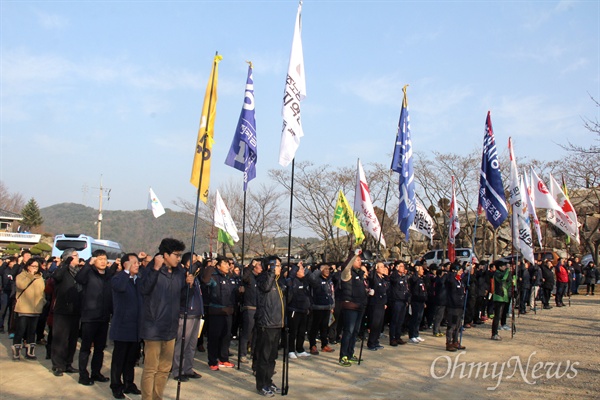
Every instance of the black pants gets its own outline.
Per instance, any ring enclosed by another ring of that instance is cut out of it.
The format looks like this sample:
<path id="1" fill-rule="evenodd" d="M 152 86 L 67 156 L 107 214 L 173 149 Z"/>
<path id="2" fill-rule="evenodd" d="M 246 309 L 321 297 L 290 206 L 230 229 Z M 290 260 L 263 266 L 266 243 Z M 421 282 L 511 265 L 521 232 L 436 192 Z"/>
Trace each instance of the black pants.
<path id="1" fill-rule="evenodd" d="M 469 292 L 469 295 L 467 299 L 466 307 L 464 317 L 464 322 L 465 324 L 469 324 L 473 323 L 474 319 L 476 316 L 475 311 L 476 297 L 470 294 Z"/>
<path id="2" fill-rule="evenodd" d="M 65 371 L 66 367 L 72 366 L 74 356 L 76 349 L 79 330 L 79 316 L 73 315 L 54 314 L 53 319 L 53 335 L 51 351 L 52 362 L 53 368 Z"/>
<path id="3" fill-rule="evenodd" d="M 447 328 L 446 331 L 446 343 L 458 343 L 459 339 L 459 332 L 462 324 L 463 312 L 463 308 L 452 308 L 446 307 Z"/>
<path id="4" fill-rule="evenodd" d="M 441 323 L 444 317 L 446 309 L 446 305 L 436 305 L 435 308 L 433 327 L 433 334 L 441 333 Z"/>
<path id="5" fill-rule="evenodd" d="M 288 352 L 294 352 L 300 353 L 305 352 L 304 346 L 305 334 L 306 333 L 308 316 L 307 312 L 292 311 L 288 311 L 288 322 L 289 326 L 288 339 Z"/>
<path id="6" fill-rule="evenodd" d="M 385 304 L 376 305 L 369 305 L 367 310 L 368 316 L 369 333 L 367 345 L 369 348 L 373 348 L 379 345 L 379 337 L 381 333 L 383 325 L 385 313 Z"/>
<path id="7" fill-rule="evenodd" d="M 38 319 L 36 329 L 36 341 L 39 341 L 44 338 L 44 333 L 46 325 L 47 320 L 49 313 L 51 302 L 48 301 L 44 306 L 41 314 Z"/>
<path id="8" fill-rule="evenodd" d="M 256 349 L 255 353 L 256 359 L 255 365 L 256 369 L 256 387 L 259 391 L 263 388 L 271 385 L 276 363 L 275 361 L 278 353 L 278 345 L 281 335 L 281 328 L 259 328 L 257 327 L 255 331 L 256 335 Z"/>
<path id="9" fill-rule="evenodd" d="M 551 298 L 551 296 L 552 288 L 550 288 L 542 287 L 541 294 L 541 300 L 544 306 L 549 306 L 549 302 Z"/>
<path id="10" fill-rule="evenodd" d="M 209 324 L 207 349 L 208 355 L 208 364 L 211 366 L 217 366 L 219 361 L 224 362 L 229 362 L 229 352 L 230 338 L 232 319 L 232 315 L 209 315 L 210 324 Z"/>
<path id="11" fill-rule="evenodd" d="M 342 312 L 341 301 L 336 300 L 335 303 L 334 312 L 333 317 L 334 315 L 334 321 L 332 325 L 328 329 L 329 342 L 339 341 L 340 340 L 343 328 L 342 316 Z"/>
<path id="12" fill-rule="evenodd" d="M 312 310 L 312 320 L 311 325 L 308 336 L 310 347 L 316 346 L 316 341 L 317 335 L 318 333 L 321 341 L 321 349 L 329 344 L 328 340 L 329 322 L 331 310 Z"/>
<path id="13" fill-rule="evenodd" d="M 393 301 L 391 306 L 390 327 L 390 341 L 400 339 L 405 318 L 406 314 L 407 304 L 405 301 Z"/>
<path id="14" fill-rule="evenodd" d="M 563 303 L 563 296 L 565 295 L 568 283 L 564 282 L 557 282 L 556 285 L 556 295 L 555 297 L 556 305 L 562 305 Z"/>
<path id="15" fill-rule="evenodd" d="M 595 286 L 596 285 L 592 283 L 588 283 L 586 286 L 586 294 L 589 294 L 591 288 L 591 294 L 594 295 Z"/>
<path id="16" fill-rule="evenodd" d="M 504 321 L 503 326 L 506 322 L 506 316 L 505 312 L 508 305 L 508 303 L 498 301 L 494 301 L 494 317 L 492 325 L 492 336 L 497 335 L 498 333 L 499 324 L 502 318 Z"/>
<path id="17" fill-rule="evenodd" d="M 527 304 L 529 301 L 531 293 L 531 288 L 522 288 L 520 292 L 520 302 L 519 311 L 522 312 L 526 312 L 526 308 Z M 531 307 L 534 305 L 530 305 Z"/>
<path id="18" fill-rule="evenodd" d="M 239 340 L 240 340 L 239 347 L 240 345 L 240 356 L 247 356 L 247 350 L 248 342 L 252 343 L 251 344 L 251 348 L 254 348 L 255 337 L 253 333 L 254 329 L 254 316 L 256 312 L 256 309 L 247 309 L 242 312 L 242 327 Z"/>
<path id="19" fill-rule="evenodd" d="M 37 314 L 36 316 L 20 316 L 17 318 L 15 323 L 16 327 L 15 334 L 13 340 L 13 344 L 21 344 L 24 338 L 28 344 L 35 344 L 35 334 L 38 318 Z"/>
<path id="20" fill-rule="evenodd" d="M 409 324 L 409 338 L 415 338 L 419 336 L 419 329 L 420 323 L 423 317 L 425 303 L 421 302 L 414 301 L 411 305 L 412 315 Z"/>
<path id="21" fill-rule="evenodd" d="M 110 377 L 111 381 L 110 387 L 114 392 L 121 391 L 134 386 L 134 371 L 135 365 L 140 353 L 140 343 L 138 342 L 115 341 L 112 356 Z"/>
<path id="22" fill-rule="evenodd" d="M 91 375 L 100 375 L 103 362 L 104 352 L 106 345 L 109 322 L 81 322 L 81 333 L 82 337 L 79 355 L 79 375 L 83 378 L 90 378 L 87 367 L 91 352 L 92 344 L 94 349 L 91 361 Z"/>

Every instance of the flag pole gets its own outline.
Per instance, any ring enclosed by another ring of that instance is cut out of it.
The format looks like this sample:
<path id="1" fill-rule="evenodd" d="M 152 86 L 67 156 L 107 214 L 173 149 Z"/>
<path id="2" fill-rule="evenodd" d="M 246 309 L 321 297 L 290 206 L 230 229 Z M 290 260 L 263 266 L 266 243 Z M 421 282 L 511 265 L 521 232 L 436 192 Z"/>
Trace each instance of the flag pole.
<path id="1" fill-rule="evenodd" d="M 245 253 L 244 249 L 245 243 L 245 229 L 246 215 L 247 193 L 244 189 L 243 207 L 242 230 L 242 237 L 241 262 L 242 266 L 241 271 L 241 276 L 243 276 L 244 268 L 244 259 Z M 238 324 L 238 356 L 237 369 L 240 370 L 241 360 L 241 352 L 242 348 L 241 341 L 242 343 L 241 336 L 243 329 L 243 323 Z M 241 312 L 242 306 L 241 308 L 242 303 L 240 301 L 239 305 L 240 315 L 241 318 Z"/>
<path id="2" fill-rule="evenodd" d="M 185 342 L 185 335 L 188 315 L 190 287 L 186 284 L 185 304 L 182 328 L 181 345 L 181 349 L 179 357 L 179 367 L 177 385 L 176 399 L 179 400 L 180 396 L 181 382 L 183 365 Z M 202 158 L 198 183 L 195 211 L 192 235 L 190 251 L 191 255 L 190 260 L 190 266 L 189 273 L 192 274 L 194 273 L 193 269 L 194 265 L 193 260 L 197 230 L 200 196 L 201 194 L 202 180 L 205 161 L 204 155 L 202 153 Z M 211 84 L 207 117 L 206 125 L 207 129 L 210 127 L 210 112 L 212 104 L 212 95 L 214 91 L 214 72 L 213 74 Z M 202 150 L 204 154 L 208 134 L 207 130 L 202 140 Z M 213 72 L 218 62 L 213 59 Z M 218 56 L 218 51 L 215 52 L 215 57 Z"/>
<path id="3" fill-rule="evenodd" d="M 380 245 L 384 226 L 384 222 L 388 200 L 390 185 L 391 180 L 392 176 L 392 170 L 390 169 L 388 173 L 388 179 L 385 197 L 384 204 L 383 213 L 381 223 L 381 227 L 379 236 L 377 244 L 377 253 L 379 254 L 380 249 Z"/>
<path id="4" fill-rule="evenodd" d="M 282 396 L 288 395 L 289 385 L 289 362 L 288 358 L 289 344 L 289 325 L 287 319 L 287 314 L 284 314 L 284 344 L 283 361 L 282 384 Z M 288 227 L 289 226 L 287 255 L 288 273 L 291 263 L 291 249 L 292 227 L 293 204 L 295 161 L 295 157 L 292 161 L 291 175 L 290 194 L 290 206 Z M 288 290 L 286 290 L 285 297 L 286 297 L 285 302 L 287 305 L 288 299 Z"/>

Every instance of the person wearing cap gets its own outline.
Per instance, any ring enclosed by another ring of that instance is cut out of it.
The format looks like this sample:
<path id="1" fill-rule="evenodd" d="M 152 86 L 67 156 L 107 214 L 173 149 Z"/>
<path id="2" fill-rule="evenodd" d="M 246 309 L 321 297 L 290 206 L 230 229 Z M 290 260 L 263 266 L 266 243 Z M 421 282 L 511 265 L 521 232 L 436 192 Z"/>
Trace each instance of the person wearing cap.
<path id="1" fill-rule="evenodd" d="M 446 332 L 446 350 L 452 352 L 465 349 L 459 341 L 459 333 L 463 318 L 463 311 L 465 306 L 466 294 L 466 288 L 462 278 L 464 270 L 460 264 L 454 263 L 451 267 L 451 272 L 446 280 L 446 297 L 447 295 L 446 308 L 447 327 Z"/>
<path id="2" fill-rule="evenodd" d="M 320 335 L 321 345 L 321 351 L 326 352 L 333 352 L 334 350 L 329 345 L 328 333 L 330 320 L 334 311 L 334 289 L 331 276 L 331 267 L 327 264 L 322 264 L 319 268 L 308 275 L 308 280 L 311 290 L 311 304 L 312 322 L 308 334 L 310 348 L 311 354 L 318 354 L 316 338 L 318 333 Z"/>
<path id="3" fill-rule="evenodd" d="M 53 314 L 53 336 L 51 349 L 52 369 L 55 376 L 62 376 L 64 372 L 71 373 L 78 372 L 72 365 L 78 340 L 81 309 L 81 286 L 75 281 L 75 277 L 81 268 L 79 266 L 79 255 L 75 249 L 70 248 L 64 250 L 61 256 L 62 263 L 55 271 L 52 276 L 55 283 L 55 300 Z"/>
<path id="4" fill-rule="evenodd" d="M 504 312 L 509 303 L 509 283 L 510 271 L 506 263 L 499 261 L 495 262 L 497 269 L 493 277 L 494 288 L 493 298 L 494 304 L 494 317 L 492 325 L 492 334 L 491 339 L 499 341 L 503 339 L 498 335 L 499 323 L 502 322 L 502 327 L 506 326 L 506 313 Z"/>

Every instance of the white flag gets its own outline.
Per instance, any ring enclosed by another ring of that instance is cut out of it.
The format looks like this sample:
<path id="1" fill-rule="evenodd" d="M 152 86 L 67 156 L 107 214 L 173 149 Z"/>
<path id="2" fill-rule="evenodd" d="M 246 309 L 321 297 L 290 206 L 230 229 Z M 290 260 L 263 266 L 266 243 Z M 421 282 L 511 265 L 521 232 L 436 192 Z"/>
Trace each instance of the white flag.
<path id="1" fill-rule="evenodd" d="M 580 243 L 579 236 L 579 230 L 576 212 L 575 211 L 571 203 L 561 188 L 552 175 L 550 175 L 550 185 L 549 190 L 552 196 L 560 207 L 562 211 L 548 210 L 547 215 L 547 221 L 557 226 L 562 231 L 578 243 Z"/>
<path id="2" fill-rule="evenodd" d="M 225 204 L 220 195 L 219 191 L 217 190 L 215 202 L 214 219 L 214 226 L 221 229 L 229 234 L 234 241 L 235 242 L 240 241 L 237 233 L 237 229 L 233 220 Z"/>
<path id="3" fill-rule="evenodd" d="M 553 209 L 562 212 L 562 210 L 550 193 L 547 187 L 544 183 L 538 176 L 531 167 L 531 188 L 534 205 L 537 208 Z"/>
<path id="4" fill-rule="evenodd" d="M 152 210 L 152 212 L 155 218 L 157 218 L 164 214 L 165 214 L 165 210 L 151 187 L 149 190 L 149 195 L 148 204 L 147 208 Z"/>
<path id="5" fill-rule="evenodd" d="M 291 163 L 300 144 L 300 138 L 304 135 L 302 129 L 301 120 L 300 103 L 306 96 L 306 87 L 302 45 L 301 38 L 301 14 L 302 2 L 299 3 L 297 14 L 291 52 L 283 99 L 283 106 L 282 110 L 283 122 L 283 127 L 280 147 L 279 164 L 285 167 Z"/>
<path id="6" fill-rule="evenodd" d="M 416 212 L 415 217 L 412 224 L 409 229 L 416 231 L 430 238 L 432 244 L 433 244 L 434 226 L 434 222 L 432 218 L 429 214 L 426 208 L 421 204 L 417 201 L 416 208 Z"/>
<path id="7" fill-rule="evenodd" d="M 382 233 L 380 224 L 374 210 L 369 189 L 361 162 L 358 159 L 354 205 L 354 211 L 358 213 L 358 217 L 365 231 L 369 233 L 385 247 L 387 246 Z"/>
<path id="8" fill-rule="evenodd" d="M 509 137 L 509 144 L 508 144 L 510 160 L 511 163 L 510 168 L 509 194 L 509 202 L 512 206 L 516 203 L 521 201 L 521 197 L 519 181 L 518 171 L 512 145 L 512 138 Z"/>
<path id="9" fill-rule="evenodd" d="M 541 227 L 534 204 L 535 199 L 533 196 L 534 191 L 531 186 L 528 179 L 525 173 L 522 178 L 524 177 L 525 193 L 526 193 L 525 200 L 526 204 L 525 205 L 529 214 L 533 219 L 534 226 L 536 230 L 537 235 L 540 248 L 542 248 L 542 240 Z"/>
<path id="10" fill-rule="evenodd" d="M 524 258 L 535 264 L 533 248 L 533 241 L 530 223 L 530 217 L 528 209 L 531 201 L 521 200 L 513 205 L 513 221 L 516 221 L 517 231 L 517 244 L 514 246 L 523 254 Z M 527 193 L 523 181 L 522 176 L 519 182 L 519 191 L 522 193 Z M 537 226 L 539 235 L 539 221 Z M 538 237 L 541 244 L 541 236 Z"/>
<path id="11" fill-rule="evenodd" d="M 454 245 L 456 237 L 460 231 L 460 223 L 458 213 L 458 207 L 456 199 L 454 183 L 454 176 L 452 176 L 452 194 L 449 213 L 449 225 L 448 240 L 450 244 Z"/>

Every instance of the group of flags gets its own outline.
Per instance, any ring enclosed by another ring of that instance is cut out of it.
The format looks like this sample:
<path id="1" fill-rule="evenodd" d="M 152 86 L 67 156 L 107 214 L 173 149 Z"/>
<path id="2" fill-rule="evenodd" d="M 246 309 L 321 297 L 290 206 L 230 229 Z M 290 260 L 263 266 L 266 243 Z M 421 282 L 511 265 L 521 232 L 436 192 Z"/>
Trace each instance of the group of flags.
<path id="1" fill-rule="evenodd" d="M 531 179 L 525 174 L 519 175 L 513 150 L 512 139 L 509 138 L 510 168 L 509 203 L 512 208 L 513 243 L 526 259 L 533 261 L 533 237 L 530 226 L 533 221 L 540 247 L 542 242 L 540 226 L 535 207 L 547 209 L 547 219 L 574 240 L 579 242 L 577 217 L 568 197 L 565 185 L 560 186 L 551 175 L 549 189 L 531 168 Z M 405 86 L 390 170 L 398 174 L 399 203 L 397 223 L 408 242 L 410 230 L 417 231 L 433 240 L 434 222 L 428 211 L 416 200 L 412 144 L 407 94 Z M 300 103 L 307 96 L 301 34 L 301 21 L 302 1 L 298 6 L 283 99 L 282 113 L 283 121 L 279 158 L 279 164 L 285 167 L 292 163 L 304 133 L 302 128 Z M 375 213 L 368 185 L 360 159 L 357 164 L 355 195 L 353 209 L 342 191 L 338 195 L 332 225 L 348 232 L 354 236 L 356 245 L 360 245 L 365 238 L 363 229 L 381 245 L 386 246 L 381 225 Z M 223 57 L 217 53 L 214 58 L 206 90 L 198 132 L 190 181 L 198 189 L 198 198 L 206 203 L 208 199 L 217 97 L 218 66 Z M 507 217 L 508 211 L 499 165 L 496 144 L 489 110 L 485 125 L 480 178 L 478 212 L 485 210 L 487 220 L 497 229 Z M 243 172 L 245 193 L 249 182 L 256 177 L 257 151 L 253 71 L 253 64 L 249 62 L 243 106 L 225 164 Z M 214 225 L 219 228 L 218 241 L 232 245 L 239 240 L 235 224 L 219 192 L 216 192 L 214 214 Z M 451 197 L 449 210 L 448 247 L 449 260 L 454 261 L 454 247 L 460 228 L 454 178 L 452 175 Z M 166 212 L 151 187 L 148 206 L 157 218 Z"/>

